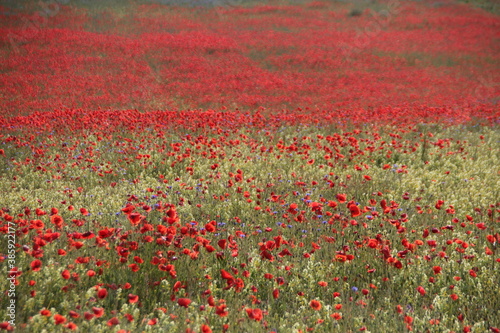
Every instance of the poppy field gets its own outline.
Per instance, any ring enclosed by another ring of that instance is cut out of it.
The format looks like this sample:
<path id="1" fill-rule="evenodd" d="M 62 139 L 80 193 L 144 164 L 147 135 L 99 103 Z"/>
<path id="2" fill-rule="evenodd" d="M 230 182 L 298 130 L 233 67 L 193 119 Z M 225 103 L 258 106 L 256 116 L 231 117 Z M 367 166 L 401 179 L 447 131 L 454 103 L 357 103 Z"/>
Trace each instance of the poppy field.
<path id="1" fill-rule="evenodd" d="M 459 2 L 405 1 L 279 1 L 267 3 L 222 0 L 210 6 L 133 1 L 92 7 L 87 1 L 24 1 L 22 6 L 0 6 L 0 231 L 0 330 L 32 332 L 500 332 L 500 58 L 500 20 L 497 15 Z"/>

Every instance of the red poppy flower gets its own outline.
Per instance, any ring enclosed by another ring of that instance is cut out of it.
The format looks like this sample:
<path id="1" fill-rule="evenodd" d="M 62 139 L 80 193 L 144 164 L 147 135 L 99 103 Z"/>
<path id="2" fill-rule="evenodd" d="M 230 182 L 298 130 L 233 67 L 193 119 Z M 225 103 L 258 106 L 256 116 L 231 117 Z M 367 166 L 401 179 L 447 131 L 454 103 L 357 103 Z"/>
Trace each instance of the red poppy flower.
<path id="1" fill-rule="evenodd" d="M 437 209 L 441 209 L 441 208 L 444 203 L 444 201 L 442 200 L 437 200 L 437 204 L 436 202 L 435 207 Z"/>
<path id="2" fill-rule="evenodd" d="M 216 229 L 217 228 L 213 225 L 215 224 L 209 223 L 208 222 L 205 226 L 205 230 L 208 232 L 214 232 Z"/>
<path id="3" fill-rule="evenodd" d="M 347 256 L 346 255 L 338 254 L 335 257 L 335 261 L 341 262 L 345 262 L 347 260 Z"/>
<path id="4" fill-rule="evenodd" d="M 261 256 L 264 260 L 264 258 L 270 260 L 271 262 L 274 261 L 274 256 L 268 251 L 266 250 L 261 252 Z"/>
<path id="5" fill-rule="evenodd" d="M 344 194 L 337 194 L 336 196 L 337 200 L 341 203 L 345 203 L 346 201 L 346 195 Z"/>
<path id="6" fill-rule="evenodd" d="M 111 327 L 114 326 L 118 325 L 120 323 L 118 319 L 115 317 L 111 318 L 107 323 L 107 326 Z"/>
<path id="7" fill-rule="evenodd" d="M 127 215 L 131 213 L 135 210 L 135 207 L 133 205 L 129 204 L 121 210 L 123 213 Z"/>
<path id="8" fill-rule="evenodd" d="M 221 275 L 223 279 L 230 280 L 234 279 L 234 277 L 228 272 L 223 269 L 221 269 Z"/>
<path id="9" fill-rule="evenodd" d="M 137 272 L 140 268 L 137 264 L 133 263 L 135 264 L 129 264 L 128 266 L 133 272 Z"/>
<path id="10" fill-rule="evenodd" d="M 173 287 L 173 291 L 176 292 L 180 290 L 180 289 L 184 287 L 180 281 L 176 281 Z"/>
<path id="11" fill-rule="evenodd" d="M 104 308 L 101 308 L 93 307 L 92 310 L 96 317 L 98 317 L 98 318 L 104 315 Z"/>
<path id="12" fill-rule="evenodd" d="M 129 321 L 127 322 L 131 322 L 135 319 L 134 318 L 131 314 L 127 313 L 123 315 L 125 316 L 124 317 Z"/>
<path id="13" fill-rule="evenodd" d="M 80 316 L 81 315 L 76 312 L 72 310 L 70 311 L 68 312 L 70 313 L 68 313 L 70 317 L 75 318 L 79 318 Z"/>
<path id="14" fill-rule="evenodd" d="M 192 301 L 190 299 L 186 298 L 179 298 L 177 301 L 178 304 L 183 307 L 187 308 L 190 304 Z"/>
<path id="15" fill-rule="evenodd" d="M 329 316 L 336 320 L 338 320 L 342 319 L 342 315 L 339 313 L 334 313 Z"/>
<path id="16" fill-rule="evenodd" d="M 55 314 L 57 315 L 54 315 L 54 318 L 56 325 L 64 324 L 62 323 L 66 322 L 66 318 L 63 316 L 59 314 Z"/>
<path id="17" fill-rule="evenodd" d="M 106 229 L 99 230 L 98 233 L 99 237 L 102 238 L 106 238 L 111 237 L 115 229 L 113 228 L 104 228 Z"/>
<path id="18" fill-rule="evenodd" d="M 356 217 L 360 215 L 361 215 L 361 211 L 357 205 L 353 204 L 352 204 L 347 208 L 349 208 L 351 215 L 351 217 Z"/>
<path id="19" fill-rule="evenodd" d="M 218 246 L 222 249 L 225 249 L 227 244 L 227 240 L 226 239 L 222 239 L 217 242 Z"/>
<path id="20" fill-rule="evenodd" d="M 204 333 L 212 333 L 212 331 L 210 327 L 204 324 L 204 325 L 201 326 L 201 332 Z"/>
<path id="21" fill-rule="evenodd" d="M 35 271 L 40 271 L 42 264 L 42 262 L 40 260 L 36 259 L 31 262 L 30 266 L 32 270 L 32 271 L 37 272 Z"/>
<path id="22" fill-rule="evenodd" d="M 69 322 L 65 327 L 69 329 L 70 330 L 77 330 L 78 328 L 78 327 L 75 323 L 71 322 Z"/>
<path id="23" fill-rule="evenodd" d="M 69 279 L 70 277 L 70 273 L 67 269 L 65 270 L 61 273 L 61 276 L 65 279 Z"/>
<path id="24" fill-rule="evenodd" d="M 136 225 L 140 223 L 140 221 L 145 217 L 140 214 L 136 212 L 135 212 L 128 214 L 128 218 L 130 222 L 132 225 Z"/>
<path id="25" fill-rule="evenodd" d="M 368 244 L 367 243 L 368 247 L 372 248 L 376 248 L 378 245 L 378 240 L 376 239 L 369 239 Z"/>
<path id="26" fill-rule="evenodd" d="M 106 289 L 104 288 L 100 288 L 97 293 L 97 295 L 99 299 L 103 299 L 106 298 L 108 293 Z"/>
<path id="27" fill-rule="evenodd" d="M 249 318 L 257 321 L 261 321 L 263 317 L 263 315 L 262 310 L 261 310 L 257 308 L 255 309 L 247 308 L 246 311 Z"/>
<path id="28" fill-rule="evenodd" d="M 55 225 L 55 226 L 59 228 L 62 227 L 64 221 L 62 217 L 58 215 L 52 215 L 50 218 L 51 223 Z"/>
<path id="29" fill-rule="evenodd" d="M 84 313 L 84 317 L 86 320 L 90 320 L 95 317 L 95 315 L 91 313 L 87 312 Z"/>
<path id="30" fill-rule="evenodd" d="M 134 303 L 138 302 L 139 298 L 139 296 L 138 295 L 130 294 L 128 296 L 129 303 Z"/>
<path id="31" fill-rule="evenodd" d="M 312 308 L 317 311 L 321 309 L 322 307 L 321 303 L 319 301 L 315 300 L 311 300 L 310 304 L 311 308 Z"/>
<path id="32" fill-rule="evenodd" d="M 51 312 L 47 309 L 44 309 L 40 311 L 40 314 L 44 316 L 48 316 L 47 317 L 51 316 Z"/>
<path id="33" fill-rule="evenodd" d="M 490 243 L 495 245 L 495 243 L 500 243 L 500 234 L 498 233 L 494 234 L 496 235 L 491 235 L 491 234 L 486 237 L 488 241 L 489 243 L 490 241 Z"/>

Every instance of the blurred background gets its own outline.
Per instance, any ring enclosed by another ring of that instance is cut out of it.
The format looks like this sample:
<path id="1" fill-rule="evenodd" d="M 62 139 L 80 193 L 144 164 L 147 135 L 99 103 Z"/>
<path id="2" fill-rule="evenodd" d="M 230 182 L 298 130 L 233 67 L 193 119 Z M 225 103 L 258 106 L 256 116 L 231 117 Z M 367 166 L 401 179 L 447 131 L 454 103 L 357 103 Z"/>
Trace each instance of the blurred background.
<path id="1" fill-rule="evenodd" d="M 8 116 L 68 108 L 97 109 L 178 110 L 222 109 L 253 111 L 262 108 L 273 110 L 315 109 L 328 110 L 362 109 L 368 111 L 385 107 L 404 107 L 439 106 L 460 107 L 472 105 L 498 106 L 500 91 L 500 36 L 499 1 L 400 1 L 396 0 L 322 1 L 167 0 L 157 1 L 100 1 L 80 0 L 20 1 L 0 0 L 0 115 Z"/>

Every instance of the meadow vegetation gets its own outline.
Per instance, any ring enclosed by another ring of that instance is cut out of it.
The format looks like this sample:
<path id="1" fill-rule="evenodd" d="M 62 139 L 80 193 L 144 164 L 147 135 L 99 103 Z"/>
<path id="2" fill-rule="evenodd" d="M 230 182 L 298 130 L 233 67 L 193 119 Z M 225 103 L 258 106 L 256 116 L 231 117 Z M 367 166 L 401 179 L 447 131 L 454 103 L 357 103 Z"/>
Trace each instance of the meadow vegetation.
<path id="1" fill-rule="evenodd" d="M 60 5 L 41 22 L 39 5 L 27 1 L 23 8 L 3 5 L 0 27 L 0 102 L 0 287 L 0 329 L 21 332 L 410 332 L 500 332 L 500 137 L 498 16 L 454 2 L 437 7 L 433 2 L 401 2 L 398 10 L 389 11 L 389 2 L 306 1 L 265 5 L 191 7 L 137 2 L 98 8 L 83 2 Z M 15 321 L 9 319 L 9 304 L 15 304 Z"/>

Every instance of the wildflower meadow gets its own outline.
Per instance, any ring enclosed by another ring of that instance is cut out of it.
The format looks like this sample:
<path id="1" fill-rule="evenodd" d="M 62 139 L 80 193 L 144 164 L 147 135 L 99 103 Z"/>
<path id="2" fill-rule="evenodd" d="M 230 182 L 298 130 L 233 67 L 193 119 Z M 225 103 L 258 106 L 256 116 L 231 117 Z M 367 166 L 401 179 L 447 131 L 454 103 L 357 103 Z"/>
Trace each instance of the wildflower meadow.
<path id="1" fill-rule="evenodd" d="M 494 5 L 446 1 L 236 1 L 124 1 L 45 0 L 35 1 L 3 1 L 0 11 L 0 330 L 20 332 L 364 332 L 500 332 L 500 19 Z"/>

